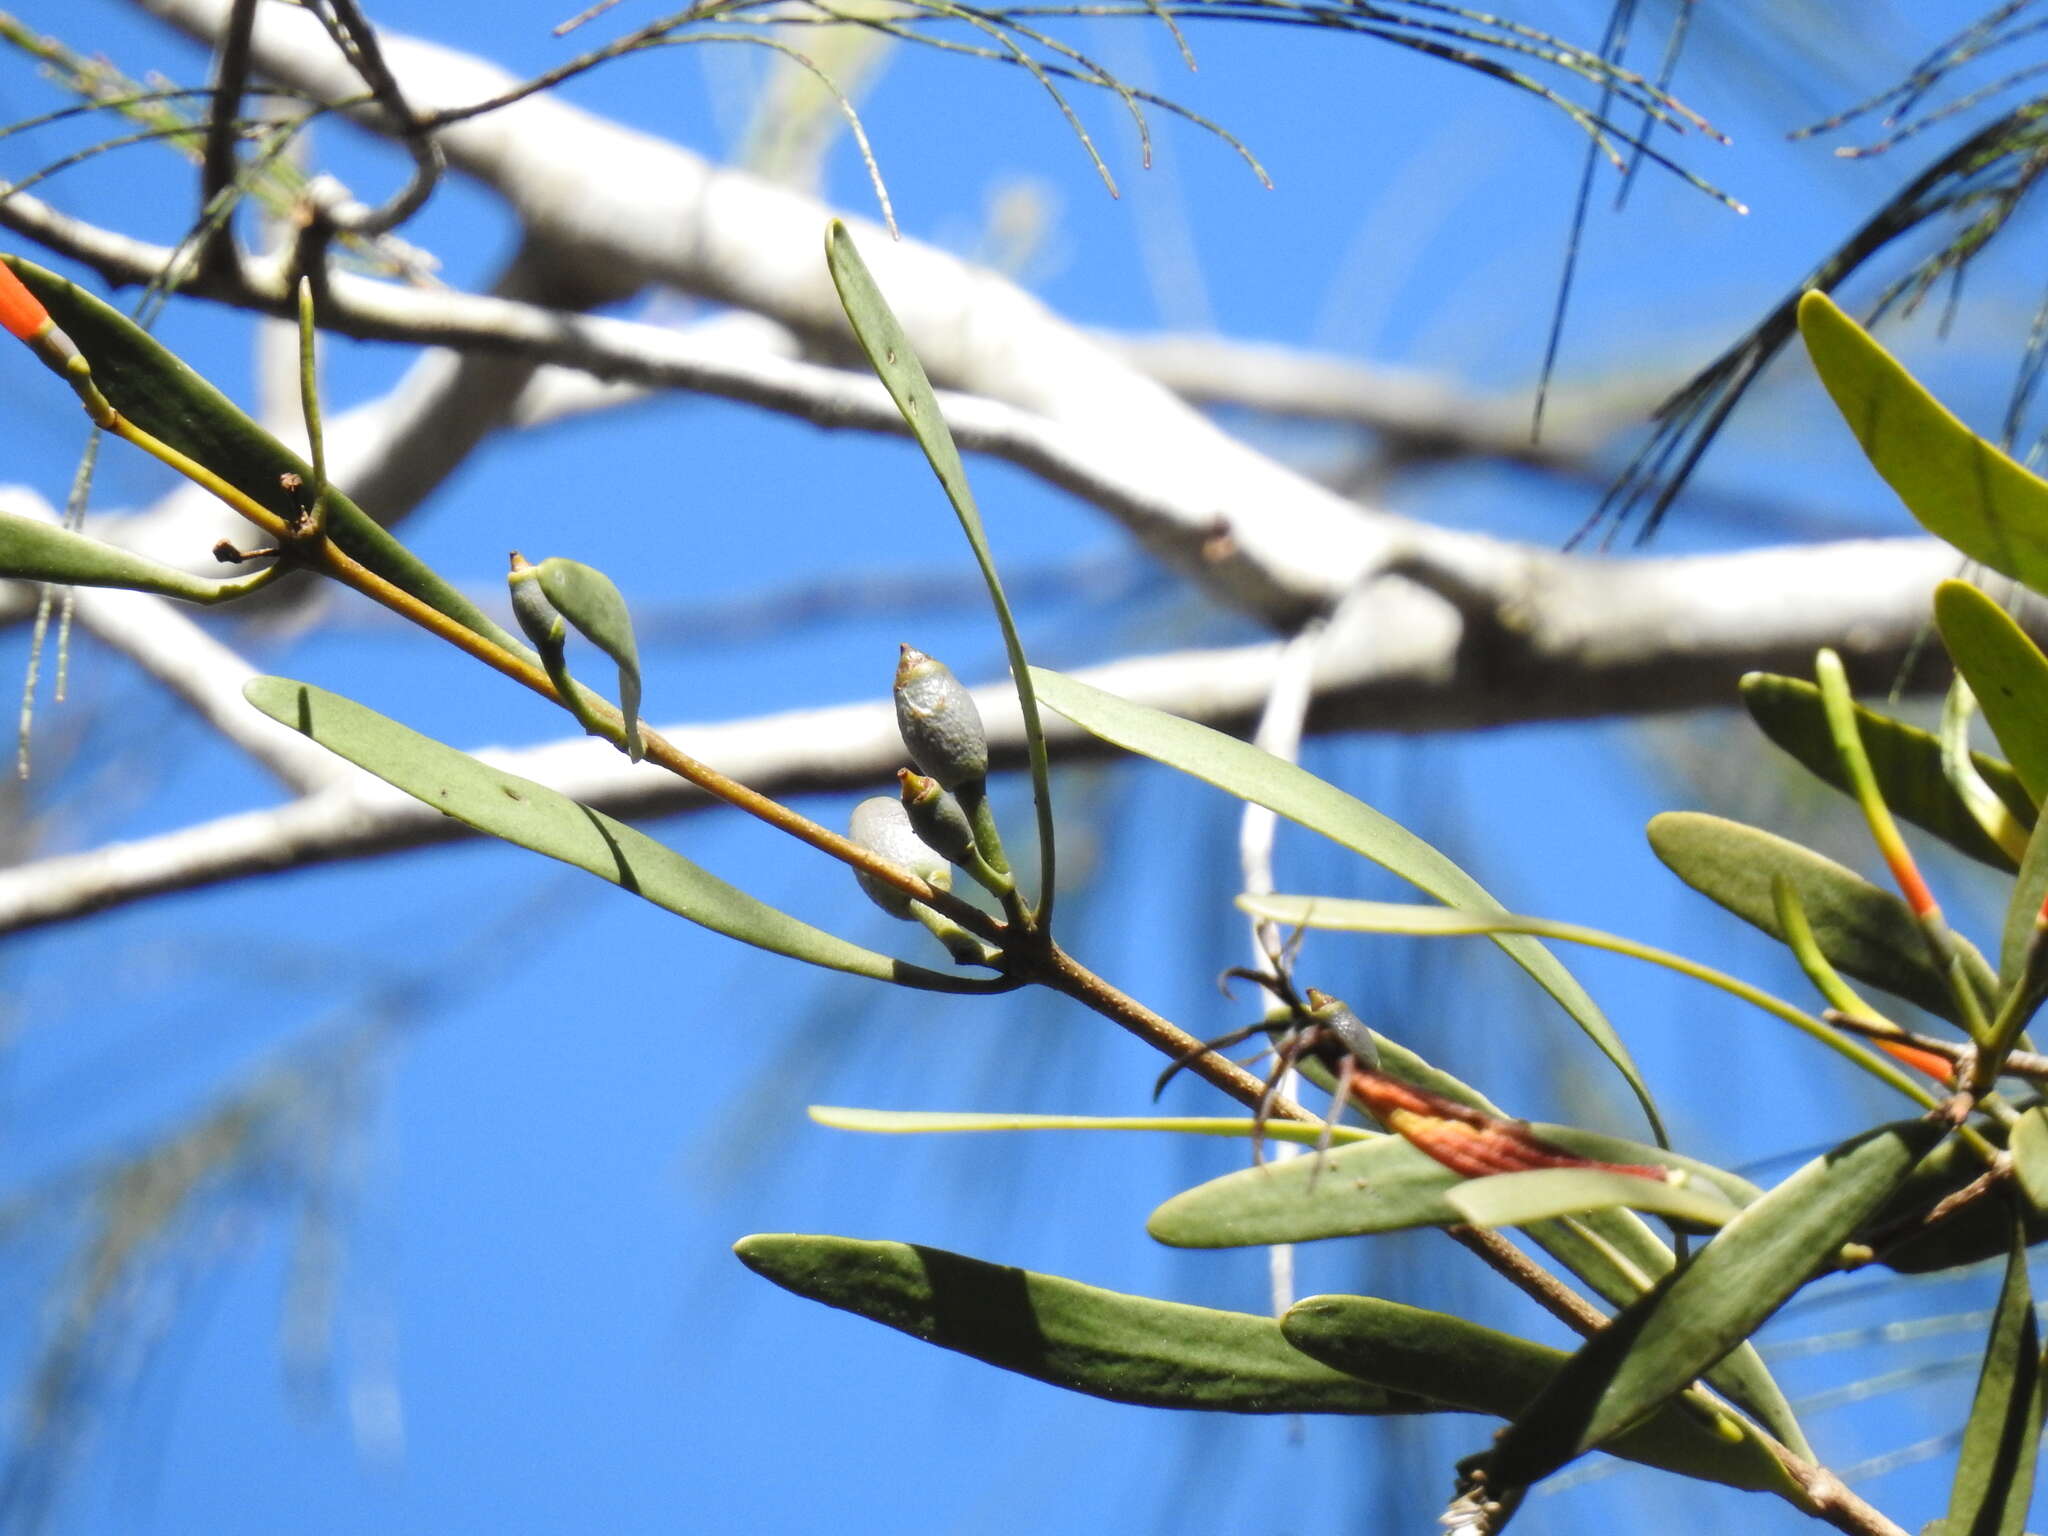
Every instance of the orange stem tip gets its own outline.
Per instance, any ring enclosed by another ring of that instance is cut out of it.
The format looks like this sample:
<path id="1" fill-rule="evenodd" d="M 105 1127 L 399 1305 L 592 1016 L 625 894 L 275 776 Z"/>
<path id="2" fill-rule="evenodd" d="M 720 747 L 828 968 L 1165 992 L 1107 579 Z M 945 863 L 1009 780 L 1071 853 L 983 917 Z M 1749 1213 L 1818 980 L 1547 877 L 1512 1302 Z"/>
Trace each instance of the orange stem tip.
<path id="1" fill-rule="evenodd" d="M 1908 1044 L 1880 1039 L 1871 1042 L 1895 1060 L 1926 1075 L 1941 1085 L 1948 1085 L 1953 1081 L 1954 1063 L 1940 1054 Z"/>
<path id="2" fill-rule="evenodd" d="M 33 342 L 51 322 L 47 310 L 10 267 L 0 261 L 0 327 L 21 341 Z"/>
<path id="3" fill-rule="evenodd" d="M 1896 850 L 1886 852 L 1885 860 L 1900 892 L 1916 919 L 1924 919 L 1939 912 L 1939 906 L 1908 852 L 1901 847 Z"/>

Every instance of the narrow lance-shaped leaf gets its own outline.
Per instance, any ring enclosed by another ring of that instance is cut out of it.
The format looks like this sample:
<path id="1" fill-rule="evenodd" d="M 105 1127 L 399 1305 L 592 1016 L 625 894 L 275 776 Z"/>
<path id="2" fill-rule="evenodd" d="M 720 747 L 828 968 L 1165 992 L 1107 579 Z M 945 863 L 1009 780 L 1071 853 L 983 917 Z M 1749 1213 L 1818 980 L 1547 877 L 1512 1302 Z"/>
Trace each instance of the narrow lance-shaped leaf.
<path id="1" fill-rule="evenodd" d="M 1580 1350 L 1534 1403 L 1498 1440 L 1489 1460 L 1492 1487 L 1526 1487 L 1566 1462 L 1640 1422 L 1747 1339 L 1837 1251 L 1945 1133 L 1946 1126 L 1926 1120 L 1890 1125 L 1846 1143 L 1788 1178 L 1743 1212 L 1656 1288 L 1626 1308 Z"/>
<path id="2" fill-rule="evenodd" d="M 2017 983 L 2024 968 L 2027 953 L 2044 901 L 2048 901 L 2048 816 L 2036 823 L 2008 900 L 2001 933 L 1999 980 L 2001 991 Z"/>
<path id="3" fill-rule="evenodd" d="M 1895 813 L 1981 862 L 2009 872 L 2016 867 L 2016 858 L 1986 834 L 1943 773 L 1941 744 L 1937 736 L 1858 705 L 1855 714 L 1866 752 L 1886 800 Z M 1848 784 L 1828 728 L 1818 688 L 1807 680 L 1754 672 L 1741 681 L 1741 697 L 1752 718 L 1768 738 L 1824 782 L 1846 792 Z M 2023 828 L 2032 828 L 2035 805 L 2010 765 L 1977 752 L 1970 757 L 1978 773 Z"/>
<path id="4" fill-rule="evenodd" d="M 2016 622 L 1987 595 L 1966 581 L 1945 581 L 1935 590 L 1934 611 L 1945 649 L 1971 688 L 1986 719 L 2030 796 L 2037 804 L 2048 795 L 2048 659 Z"/>
<path id="5" fill-rule="evenodd" d="M 853 1107 L 812 1105 L 807 1114 L 816 1123 L 836 1129 L 883 1134 L 940 1134 L 1043 1131 L 1100 1131 L 1165 1133 L 1241 1139 L 1257 1137 L 1315 1146 L 1324 1138 L 1324 1128 L 1310 1122 L 1270 1121 L 1262 1125 L 1247 1117 L 1101 1116 L 990 1112 L 895 1111 Z M 1328 1133 L 1337 1145 L 1387 1138 L 1352 1126 L 1333 1127 Z"/>
<path id="6" fill-rule="evenodd" d="M 1883 1266 L 1903 1274 L 1926 1274 L 2003 1257 L 2010 1242 L 2009 1209 L 2000 1201 L 1974 1198 L 1930 1228 L 1916 1220 L 1944 1200 L 1977 1182 L 1986 1171 L 1980 1150 L 1953 1136 L 1920 1161 L 1883 1207 L 1873 1213 L 1857 1236 L 1859 1240 L 1880 1236 L 1887 1238 L 1878 1256 Z M 2048 1238 L 2048 1216 L 2029 1214 L 2028 1241 L 2034 1244 Z M 1978 1129 L 1994 1145 L 2005 1138 L 1994 1122 L 1979 1120 Z"/>
<path id="7" fill-rule="evenodd" d="M 1799 1008 L 1736 977 L 1681 955 L 1581 925 L 1500 912 L 1476 912 L 1443 906 L 1280 894 L 1244 893 L 1236 904 L 1256 917 L 1285 925 L 1342 931 L 1448 937 L 1519 933 L 1608 950 L 1677 972 L 1725 992 L 1802 1031 L 1923 1106 L 1932 1108 L 1935 1100 L 1919 1083 L 1859 1040 L 1832 1028 Z M 1788 932 L 1788 941 L 1798 954 L 1802 947 Z M 1773 890 L 1789 890 L 1781 880 Z"/>
<path id="8" fill-rule="evenodd" d="M 826 968 L 928 990 L 965 992 L 989 989 L 989 980 L 945 975 L 874 952 L 829 934 L 740 891 L 630 826 L 532 781 L 496 769 L 340 696 L 292 680 L 266 676 L 249 681 L 243 692 L 259 710 L 463 824 L 585 870 L 678 915 L 748 944 Z"/>
<path id="9" fill-rule="evenodd" d="M 1033 677 L 959 453 L 921 361 L 868 269 L 844 224 L 836 219 L 829 225 L 826 244 L 828 265 L 844 311 L 867 358 L 894 401 L 949 498 L 982 573 L 1001 630 L 1021 712 L 1031 767 L 1040 859 L 1039 920 L 1049 924 L 1055 886 L 1055 842 L 1051 808 L 1049 766 Z"/>
<path id="10" fill-rule="evenodd" d="M 233 580 L 208 580 L 46 521 L 0 512 L 0 576 L 63 584 L 136 590 L 208 605 L 233 599 L 266 584 L 276 574 L 275 567 Z"/>
<path id="11" fill-rule="evenodd" d="M 1710 1229 L 1723 1225 L 1736 1214 L 1737 1207 L 1709 1187 L 1697 1188 L 1601 1169 L 1555 1168 L 1508 1173 L 1466 1180 L 1446 1194 L 1448 1203 L 1474 1225 L 1487 1227 L 1522 1226 L 1538 1220 L 1617 1207 L 1652 1213 Z"/>
<path id="12" fill-rule="evenodd" d="M 1970 748 L 1971 723 L 1978 711 L 1978 702 L 1966 679 L 1959 675 L 1952 678 L 1943 705 L 1939 734 L 1942 771 L 1957 799 L 1983 832 L 2015 866 L 2023 855 L 2031 825 L 2027 818 L 2016 815 L 1978 768 L 1978 757 Z"/>
<path id="13" fill-rule="evenodd" d="M 204 379 L 123 314 L 69 281 L 16 256 L 0 256 L 42 303 L 90 364 L 94 381 L 113 406 L 143 430 L 182 453 L 287 521 L 301 510 L 285 487 L 288 474 L 300 484 L 313 483 L 312 467 L 270 435 Z M 522 656 L 526 649 L 333 486 L 324 499 L 326 535 L 360 563 L 472 631 Z"/>
<path id="14" fill-rule="evenodd" d="M 1468 1180 L 1399 1138 L 1381 1137 L 1326 1153 L 1319 1162 L 1307 1159 L 1240 1170 L 1186 1190 L 1158 1206 L 1147 1223 L 1152 1237 L 1173 1246 L 1206 1248 L 1271 1245 L 1458 1223 L 1470 1219 L 1448 1198 L 1453 1190 L 1482 1181 Z M 1597 1161 L 1657 1164 L 1682 1171 L 1690 1188 L 1713 1192 L 1718 1221 L 1760 1193 L 1738 1176 L 1667 1150 L 1559 1125 L 1537 1124 L 1529 1128 L 1545 1140 Z M 1651 1270 L 1650 1280 L 1670 1267 L 1668 1249 L 1661 1262 L 1626 1242 L 1627 1257 Z M 1532 1221 L 1532 1233 L 1555 1226 Z"/>
<path id="15" fill-rule="evenodd" d="M 1841 972 L 1913 1002 L 1942 1018 L 1956 1018 L 1954 997 L 1929 960 L 1918 928 L 1903 901 L 1847 868 L 1796 843 L 1741 823 L 1701 813 L 1673 812 L 1654 816 L 1647 829 L 1651 847 L 1661 861 L 1694 889 L 1777 940 L 1786 941 L 1773 894 L 1774 878 L 1788 882 L 1807 916 L 1821 953 Z M 1959 935 L 1954 936 L 1967 974 L 1985 1000 L 1995 996 L 1998 982 L 1981 956 Z"/>
<path id="16" fill-rule="evenodd" d="M 638 720 L 641 697 L 641 675 L 630 613 L 622 595 L 607 576 L 585 563 L 553 556 L 538 564 L 536 581 L 555 609 L 614 662 L 618 671 L 619 707 L 624 720 L 627 756 L 638 762 L 644 753 Z"/>
<path id="17" fill-rule="evenodd" d="M 1943 1536 L 2023 1536 L 2034 1482 L 2043 1407 L 2043 1365 L 2038 1326 L 2029 1283 L 2025 1231 L 2015 1219 L 2013 1239 L 1962 1444 Z"/>
<path id="18" fill-rule="evenodd" d="M 1441 1411 L 1438 1404 L 1420 1395 L 1387 1391 L 1315 1361 L 1286 1344 L 1274 1319 L 1132 1296 L 918 1245 L 827 1236 L 764 1234 L 742 1238 L 733 1251 L 749 1268 L 787 1290 L 1017 1373 L 1090 1396 L 1143 1406 L 1266 1414 L 1335 1413 L 1371 1415 Z"/>
<path id="19" fill-rule="evenodd" d="M 2010 1149 L 2014 1162 L 2014 1170 L 2021 1189 L 2036 1212 L 2048 1212 L 2048 1107 L 2035 1105 L 2020 1116 L 2010 1135 Z"/>
<path id="20" fill-rule="evenodd" d="M 1463 1217 L 1447 1200 L 1461 1177 L 1399 1137 L 1385 1137 L 1326 1153 L 1320 1161 L 1303 1158 L 1226 1175 L 1175 1196 L 1154 1211 L 1147 1228 L 1157 1240 L 1183 1247 L 1261 1246 L 1457 1223 Z M 1674 1267 L 1672 1249 L 1630 1209 L 1600 1209 L 1566 1219 L 1532 1221 L 1525 1234 L 1611 1304 L 1625 1306 Z M 1538 1124 L 1530 1127 L 1539 1137 L 1591 1159 L 1612 1163 L 1657 1163 L 1682 1171 L 1693 1187 L 1713 1189 L 1737 1207 L 1756 1199 L 1762 1192 L 1739 1176 L 1681 1154 L 1569 1126 Z M 1753 1347 L 1745 1344 L 1713 1370 L 1711 1381 L 1757 1416 L 1774 1435 L 1804 1454 L 1806 1440 L 1780 1389 Z M 1396 1042 L 1374 1034 L 1383 1069 L 1494 1115 L 1501 1110 L 1468 1086 L 1422 1061 Z"/>
<path id="21" fill-rule="evenodd" d="M 1033 671 L 1045 703 L 1096 737 L 1164 763 L 1286 817 L 1369 858 L 1443 902 L 1463 908 L 1506 911 L 1482 886 L 1448 857 L 1383 814 L 1296 765 L 1208 727 L 1122 699 L 1067 676 L 1040 668 Z M 1641 1103 L 1660 1144 L 1668 1141 L 1651 1095 L 1624 1043 L 1576 978 L 1539 941 L 1519 935 L 1499 935 L 1493 940 L 1552 996 L 1621 1073 Z"/>
<path id="22" fill-rule="evenodd" d="M 1317 1296 L 1299 1301 L 1280 1321 L 1285 1338 L 1309 1356 L 1396 1391 L 1430 1390 L 1455 1406 L 1512 1420 L 1526 1410 L 1570 1358 L 1563 1352 L 1448 1315 L 1375 1298 L 1352 1296 Z M 1774 1492 L 1797 1501 L 1797 1488 L 1774 1453 L 1752 1430 L 1702 1402 L 1670 1406 L 1605 1447 L 1619 1457 L 1743 1489 Z"/>
<path id="23" fill-rule="evenodd" d="M 2048 592 L 2048 484 L 1973 432 L 1936 400 L 1879 344 L 1823 294 L 1810 291 L 1800 302 L 1798 321 L 1811 358 L 1836 405 L 1874 467 L 1924 527 L 1971 558 L 2040 592 Z"/>

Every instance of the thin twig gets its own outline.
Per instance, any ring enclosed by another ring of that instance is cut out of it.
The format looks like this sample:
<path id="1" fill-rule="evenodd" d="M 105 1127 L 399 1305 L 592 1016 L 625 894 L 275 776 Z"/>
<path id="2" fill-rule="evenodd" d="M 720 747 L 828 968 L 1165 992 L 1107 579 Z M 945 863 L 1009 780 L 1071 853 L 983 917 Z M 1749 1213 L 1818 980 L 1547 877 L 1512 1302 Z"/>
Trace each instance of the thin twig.
<path id="1" fill-rule="evenodd" d="M 234 186 L 238 170 L 235 148 L 239 135 L 242 97 L 248 82 L 256 0 L 236 0 L 220 43 L 202 158 L 200 204 L 202 215 Z M 239 257 L 226 220 L 205 228 L 196 257 L 196 268 L 216 278 L 232 281 L 238 275 Z"/>
<path id="2" fill-rule="evenodd" d="M 348 233 L 373 238 L 387 233 L 410 218 L 430 197 L 445 169 L 445 158 L 430 129 L 409 106 L 402 89 L 383 56 L 376 33 L 355 0 L 323 0 L 333 13 L 330 19 L 319 6 L 313 7 L 381 108 L 390 118 L 389 131 L 401 141 L 414 163 L 409 183 L 379 208 L 352 211 L 341 227 Z"/>

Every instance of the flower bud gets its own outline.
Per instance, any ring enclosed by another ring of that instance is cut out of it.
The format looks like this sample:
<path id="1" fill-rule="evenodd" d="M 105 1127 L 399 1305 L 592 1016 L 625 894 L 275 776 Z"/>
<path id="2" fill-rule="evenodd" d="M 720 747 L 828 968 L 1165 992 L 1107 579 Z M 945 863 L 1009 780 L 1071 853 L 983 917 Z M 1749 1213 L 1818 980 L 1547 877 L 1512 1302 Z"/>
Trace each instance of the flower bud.
<path id="1" fill-rule="evenodd" d="M 915 832 L 924 843 L 954 864 L 969 865 L 977 858 L 972 827 L 964 810 L 933 778 L 904 769 L 899 771 L 900 798 Z"/>
<path id="2" fill-rule="evenodd" d="M 535 647 L 544 654 L 559 654 L 565 639 L 566 630 L 564 620 L 543 591 L 538 580 L 539 570 L 515 550 L 510 556 L 511 572 L 508 578 L 512 610 L 521 630 Z"/>
<path id="3" fill-rule="evenodd" d="M 899 798 L 877 795 L 861 801 L 852 812 L 848 834 L 853 842 L 907 869 L 937 888 L 951 889 L 951 872 L 944 859 L 919 839 Z M 892 916 L 913 921 L 912 897 L 858 869 L 855 875 L 866 894 Z"/>
<path id="4" fill-rule="evenodd" d="M 906 749 L 920 770 L 948 791 L 984 778 L 988 768 L 987 740 L 979 712 L 970 694 L 946 666 L 905 643 L 895 678 L 894 697 L 899 730 Z"/>

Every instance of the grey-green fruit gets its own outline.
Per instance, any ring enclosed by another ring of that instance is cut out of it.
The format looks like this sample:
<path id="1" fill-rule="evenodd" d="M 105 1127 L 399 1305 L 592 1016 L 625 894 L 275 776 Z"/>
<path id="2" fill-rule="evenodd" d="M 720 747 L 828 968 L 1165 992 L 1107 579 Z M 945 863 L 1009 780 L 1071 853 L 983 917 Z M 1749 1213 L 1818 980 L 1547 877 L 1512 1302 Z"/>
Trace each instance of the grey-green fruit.
<path id="1" fill-rule="evenodd" d="M 543 652 L 559 654 L 565 640 L 566 630 L 564 619 L 542 590 L 538 579 L 539 570 L 515 550 L 510 556 L 511 568 L 509 583 L 511 605 L 519 626 L 530 642 Z"/>
<path id="2" fill-rule="evenodd" d="M 931 777 L 899 769 L 900 799 L 918 836 L 930 847 L 955 864 L 966 865 L 976 856 L 973 830 L 965 812 Z"/>
<path id="3" fill-rule="evenodd" d="M 894 697 L 899 730 L 906 749 L 920 770 L 948 791 L 984 778 L 989 765 L 985 729 L 972 696 L 945 665 L 905 643 L 895 678 Z"/>
<path id="4" fill-rule="evenodd" d="M 857 803 L 850 818 L 849 835 L 853 841 L 912 872 L 938 888 L 951 889 L 951 871 L 945 860 L 918 837 L 900 800 L 890 796 L 874 796 Z M 880 908 L 899 918 L 913 921 L 912 900 L 908 895 L 864 872 L 854 872 L 863 890 Z"/>

